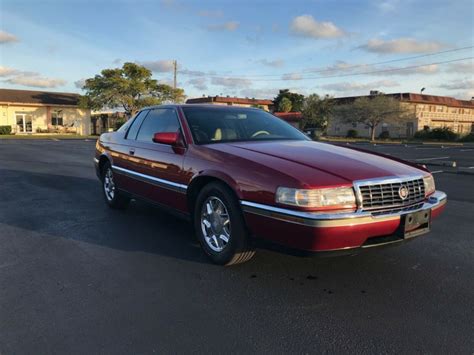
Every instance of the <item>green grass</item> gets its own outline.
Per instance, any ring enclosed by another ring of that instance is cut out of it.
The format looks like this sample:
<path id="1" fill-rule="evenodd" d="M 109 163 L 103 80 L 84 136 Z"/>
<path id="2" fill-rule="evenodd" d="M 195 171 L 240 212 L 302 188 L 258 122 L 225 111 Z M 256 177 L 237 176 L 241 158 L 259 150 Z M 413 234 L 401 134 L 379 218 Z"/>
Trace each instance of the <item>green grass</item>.
<path id="1" fill-rule="evenodd" d="M 56 139 L 60 140 L 75 139 L 94 139 L 94 140 L 98 138 L 98 136 L 94 136 L 90 135 L 89 136 L 85 136 L 70 134 L 40 134 L 38 135 L 0 135 L 0 140 L 3 139 L 7 139 L 30 140 L 40 140 L 49 139 L 53 140 Z"/>

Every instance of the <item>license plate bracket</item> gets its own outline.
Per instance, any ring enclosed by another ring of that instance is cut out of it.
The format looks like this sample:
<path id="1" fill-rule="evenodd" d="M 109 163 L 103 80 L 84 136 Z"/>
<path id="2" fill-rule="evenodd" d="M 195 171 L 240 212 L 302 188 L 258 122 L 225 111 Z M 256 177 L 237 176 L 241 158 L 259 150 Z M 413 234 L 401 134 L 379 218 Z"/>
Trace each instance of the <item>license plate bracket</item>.
<path id="1" fill-rule="evenodd" d="M 431 221 L 431 210 L 424 210 L 406 214 L 401 216 L 399 231 L 400 236 L 404 239 L 412 238 L 419 235 L 424 234 L 430 231 Z"/>

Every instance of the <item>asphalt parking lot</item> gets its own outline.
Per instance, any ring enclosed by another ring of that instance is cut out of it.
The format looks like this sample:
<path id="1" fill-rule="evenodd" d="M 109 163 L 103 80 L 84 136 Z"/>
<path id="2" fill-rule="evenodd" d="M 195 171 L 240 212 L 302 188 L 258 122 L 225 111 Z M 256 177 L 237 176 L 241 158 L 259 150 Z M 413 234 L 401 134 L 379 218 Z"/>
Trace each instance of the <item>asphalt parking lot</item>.
<path id="1" fill-rule="evenodd" d="M 94 141 L 28 141 L 0 140 L 0 354 L 33 353 L 105 353 L 124 354 L 193 352 L 198 353 L 290 353 L 340 352 L 363 353 L 448 353 L 471 354 L 474 350 L 474 175 L 452 174 L 434 166 L 437 188 L 448 193 L 448 206 L 430 234 L 405 245 L 349 257 L 327 258 L 300 258 L 262 250 L 247 264 L 225 268 L 210 264 L 197 245 L 190 225 L 153 207 L 135 201 L 125 212 L 110 210 L 104 204 L 99 183 L 93 170 Z M 461 147 L 438 148 L 393 146 L 366 147 L 410 159 L 454 156 L 464 167 L 474 166 L 474 152 Z"/>

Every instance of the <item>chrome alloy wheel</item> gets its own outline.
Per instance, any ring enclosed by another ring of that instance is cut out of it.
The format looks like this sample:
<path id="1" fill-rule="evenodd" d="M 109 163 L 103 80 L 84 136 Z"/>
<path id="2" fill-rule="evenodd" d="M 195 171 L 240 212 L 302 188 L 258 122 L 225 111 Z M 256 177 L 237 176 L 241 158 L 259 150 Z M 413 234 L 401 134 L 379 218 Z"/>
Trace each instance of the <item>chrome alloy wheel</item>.
<path id="1" fill-rule="evenodd" d="M 230 240 L 231 234 L 231 229 L 230 218 L 225 204 L 218 198 L 214 196 L 210 196 L 203 205 L 201 211 L 201 227 L 204 238 L 208 246 L 215 252 L 221 252 L 226 247 Z"/>
<path id="2" fill-rule="evenodd" d="M 103 185 L 105 194 L 108 201 L 112 201 L 114 199 L 115 195 L 115 186 L 112 169 L 109 167 L 105 173 Z"/>

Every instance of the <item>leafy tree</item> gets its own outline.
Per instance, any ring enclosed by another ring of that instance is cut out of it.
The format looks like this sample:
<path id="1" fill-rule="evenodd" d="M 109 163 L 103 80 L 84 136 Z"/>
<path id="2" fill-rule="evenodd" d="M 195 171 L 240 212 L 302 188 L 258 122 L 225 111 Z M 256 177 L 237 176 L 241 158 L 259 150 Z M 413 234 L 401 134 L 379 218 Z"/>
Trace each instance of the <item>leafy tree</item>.
<path id="1" fill-rule="evenodd" d="M 292 102 L 287 97 L 283 97 L 280 101 L 278 105 L 278 111 L 281 112 L 290 112 L 292 108 Z"/>
<path id="2" fill-rule="evenodd" d="M 81 106 L 97 110 L 121 106 L 129 116 L 134 115 L 137 111 L 146 106 L 160 104 L 166 102 L 183 102 L 185 98 L 184 90 L 179 88 L 175 89 L 168 85 L 158 83 L 157 79 L 152 79 L 152 72 L 148 69 L 136 63 L 124 63 L 123 68 L 107 69 L 102 70 L 100 74 L 86 80 L 83 88 L 86 92 L 81 101 Z"/>
<path id="3" fill-rule="evenodd" d="M 369 127 L 371 131 L 371 141 L 375 140 L 375 132 L 377 127 L 382 123 L 390 123 L 395 124 L 414 117 L 413 113 L 410 113 L 406 108 L 401 105 L 399 101 L 393 98 L 381 94 L 375 96 L 358 98 L 352 103 L 335 106 L 334 111 L 334 116 L 348 123 L 362 123 Z"/>
<path id="4" fill-rule="evenodd" d="M 277 96 L 274 100 L 274 104 L 276 108 L 279 108 L 280 103 L 283 98 L 286 98 L 290 100 L 292 105 L 291 111 L 296 112 L 300 112 L 302 108 L 304 99 L 304 95 L 299 94 L 290 92 L 289 89 L 282 89 L 284 90 L 280 90 L 278 95 Z"/>
<path id="5" fill-rule="evenodd" d="M 328 95 L 321 97 L 316 94 L 312 94 L 305 98 L 302 109 L 303 121 L 303 127 L 309 126 L 315 128 L 326 129 L 329 120 L 332 114 L 334 105 L 334 100 Z"/>

